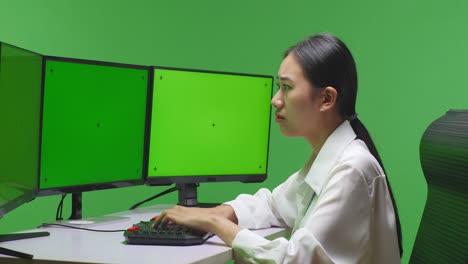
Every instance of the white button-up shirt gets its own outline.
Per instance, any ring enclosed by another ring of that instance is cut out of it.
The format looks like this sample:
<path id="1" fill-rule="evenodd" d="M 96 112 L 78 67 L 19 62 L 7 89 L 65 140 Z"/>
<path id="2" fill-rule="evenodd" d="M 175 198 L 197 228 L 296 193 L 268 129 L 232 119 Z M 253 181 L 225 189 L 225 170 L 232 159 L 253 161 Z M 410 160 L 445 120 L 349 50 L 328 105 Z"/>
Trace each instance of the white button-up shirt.
<path id="1" fill-rule="evenodd" d="M 226 203 L 233 207 L 242 229 L 236 236 L 232 246 L 240 260 L 251 263 L 400 263 L 400 259 L 395 214 L 383 171 L 376 159 L 372 156 L 364 142 L 357 138 L 349 122 L 345 120 L 328 138 L 317 156 L 312 155 L 301 170 L 292 175 L 272 191 L 262 188 L 254 195 L 240 195 L 233 201 Z M 272 226 L 288 227 L 293 229 L 290 239 L 280 238 L 270 241 L 248 230 L 253 229 L 266 228 Z"/>

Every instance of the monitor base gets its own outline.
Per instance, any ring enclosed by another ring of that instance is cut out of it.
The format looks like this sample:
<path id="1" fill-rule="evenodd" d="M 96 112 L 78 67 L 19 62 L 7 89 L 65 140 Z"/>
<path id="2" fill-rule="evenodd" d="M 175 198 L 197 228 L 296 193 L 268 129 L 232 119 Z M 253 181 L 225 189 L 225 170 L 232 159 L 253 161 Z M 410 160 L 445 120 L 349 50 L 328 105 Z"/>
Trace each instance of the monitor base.
<path id="1" fill-rule="evenodd" d="M 107 215 L 109 216 L 103 216 L 91 217 L 76 219 L 71 219 L 58 221 L 55 223 L 60 224 L 81 227 L 93 225 L 99 223 L 104 223 L 122 221 L 126 221 L 130 218 L 128 217 L 116 216 Z"/>
<path id="2" fill-rule="evenodd" d="M 219 203 L 198 203 L 197 196 L 197 187 L 200 185 L 197 183 L 178 183 L 177 182 L 176 187 L 179 193 L 178 194 L 179 200 L 178 205 L 189 207 L 194 207 L 211 208 L 220 205 Z"/>
<path id="3" fill-rule="evenodd" d="M 11 250 L 6 248 L 0 247 L 0 255 L 3 255 L 15 257 L 27 259 L 32 259 L 33 257 L 33 255 L 17 251 Z"/>
<path id="4" fill-rule="evenodd" d="M 221 203 L 198 203 L 194 206 L 196 207 L 207 208 L 211 208 L 221 205 Z"/>
<path id="5" fill-rule="evenodd" d="M 51 234 L 48 232 L 44 231 L 42 232 L 34 232 L 24 233 L 4 234 L 0 234 L 0 242 L 12 241 L 16 240 L 33 238 L 38 237 L 48 236 Z M 20 258 L 31 259 L 33 258 L 33 255 L 0 247 L 0 255 L 4 255 L 16 257 Z"/>

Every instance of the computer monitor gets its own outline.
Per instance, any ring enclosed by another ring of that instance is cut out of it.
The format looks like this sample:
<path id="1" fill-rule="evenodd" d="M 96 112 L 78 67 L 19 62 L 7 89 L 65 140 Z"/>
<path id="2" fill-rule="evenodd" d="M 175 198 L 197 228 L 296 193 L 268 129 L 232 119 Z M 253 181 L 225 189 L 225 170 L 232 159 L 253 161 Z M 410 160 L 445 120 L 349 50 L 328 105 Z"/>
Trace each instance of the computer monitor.
<path id="1" fill-rule="evenodd" d="M 4 43 L 0 43 L 0 121 L 1 125 L 0 134 L 0 218 L 23 204 L 32 200 L 37 194 L 38 187 L 40 126 L 41 112 L 41 79 L 42 57 L 38 54 Z M 0 242 L 47 235 L 46 231 L 34 233 L 10 234 L 0 234 Z M 0 247 L 0 254 L 31 258 L 33 256 Z"/>
<path id="2" fill-rule="evenodd" d="M 81 192 L 144 184 L 143 169 L 148 90 L 150 83 L 151 67 L 45 56 L 44 61 L 43 104 L 39 196 L 72 193 L 72 219 L 81 219 Z"/>
<path id="3" fill-rule="evenodd" d="M 273 76 L 207 71 L 159 67 L 155 66 L 150 109 L 149 143 L 146 156 L 147 160 L 146 181 L 147 185 L 162 185 L 177 184 L 179 192 L 179 205 L 194 206 L 198 204 L 196 187 L 202 182 L 220 182 L 225 181 L 258 182 L 263 181 L 267 176 L 267 171 L 271 107 L 270 102 L 272 94 Z"/>

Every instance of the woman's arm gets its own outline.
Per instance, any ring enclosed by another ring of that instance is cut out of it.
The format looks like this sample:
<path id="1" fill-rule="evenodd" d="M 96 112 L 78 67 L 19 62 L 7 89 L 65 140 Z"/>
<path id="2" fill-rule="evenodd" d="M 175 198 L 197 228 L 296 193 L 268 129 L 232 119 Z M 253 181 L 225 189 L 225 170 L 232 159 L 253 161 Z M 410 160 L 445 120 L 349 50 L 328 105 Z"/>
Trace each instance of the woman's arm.
<path id="1" fill-rule="evenodd" d="M 236 224 L 238 224 L 238 219 L 232 206 L 225 204 L 223 204 L 212 208 L 208 208 L 207 211 L 208 213 L 223 217 L 224 218 L 228 219 L 232 222 Z"/>
<path id="2" fill-rule="evenodd" d="M 241 228 L 251 228 L 255 229 L 273 226 L 290 226 L 294 221 L 295 207 L 290 206 L 294 201 L 296 193 L 294 188 L 290 188 L 291 182 L 295 183 L 292 176 L 287 181 L 276 188 L 272 193 L 266 189 L 261 189 L 254 195 L 249 195 L 243 194 L 238 196 L 236 200 L 230 202 L 213 208 L 203 208 L 175 206 L 174 208 L 163 211 L 155 222 L 155 225 L 166 225 L 169 221 L 208 232 L 212 232 L 219 236 L 227 245 L 231 246 L 234 239 Z M 278 210 L 285 210 L 289 211 L 286 224 Z"/>

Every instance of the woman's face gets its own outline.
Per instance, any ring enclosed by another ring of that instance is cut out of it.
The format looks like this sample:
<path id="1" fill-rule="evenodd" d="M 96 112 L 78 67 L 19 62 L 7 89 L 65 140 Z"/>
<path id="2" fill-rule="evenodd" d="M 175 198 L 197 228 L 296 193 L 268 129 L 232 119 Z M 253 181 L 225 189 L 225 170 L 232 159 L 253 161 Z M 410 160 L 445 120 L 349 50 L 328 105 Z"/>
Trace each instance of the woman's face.
<path id="1" fill-rule="evenodd" d="M 286 136 L 299 136 L 308 138 L 313 137 L 318 126 L 318 119 L 320 111 L 320 91 L 314 89 L 306 78 L 301 67 L 292 54 L 290 54 L 281 63 L 278 73 L 278 84 L 279 88 L 271 102 L 276 109 L 276 122 L 279 124 L 281 132 Z"/>

